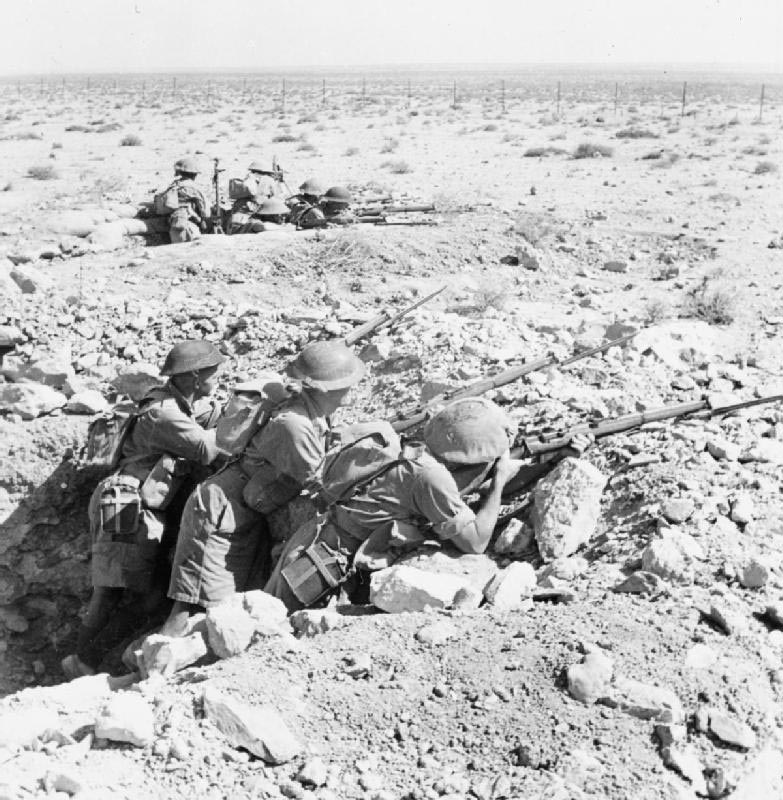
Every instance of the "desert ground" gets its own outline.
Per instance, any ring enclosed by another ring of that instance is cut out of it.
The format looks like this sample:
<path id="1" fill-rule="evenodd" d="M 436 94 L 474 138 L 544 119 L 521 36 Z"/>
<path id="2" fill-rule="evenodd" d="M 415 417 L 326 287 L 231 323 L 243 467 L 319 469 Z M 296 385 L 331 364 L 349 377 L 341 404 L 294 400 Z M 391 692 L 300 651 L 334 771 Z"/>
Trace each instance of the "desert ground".
<path id="1" fill-rule="evenodd" d="M 523 435 L 711 396 L 722 404 L 783 393 L 783 220 L 780 209 L 783 156 L 783 79 L 732 74 L 415 72 L 369 72 L 275 76 L 112 76 L 9 80 L 0 85 L 0 336 L 16 347 L 4 357 L 0 387 L 0 765 L 0 797 L 411 799 L 783 798 L 783 405 L 777 402 L 710 419 L 657 423 L 600 441 L 583 456 L 605 478 L 597 520 L 580 519 L 582 542 L 555 558 L 537 545 L 534 489 L 509 505 L 522 539 L 502 535 L 486 557 L 424 559 L 422 569 L 457 574 L 480 590 L 498 570 L 534 569 L 539 591 L 470 609 L 442 606 L 400 614 L 347 605 L 298 620 L 286 632 L 257 632 L 247 652 L 130 685 L 104 675 L 64 685 L 58 661 L 70 651 L 90 584 L 86 504 L 97 477 L 79 462 L 92 412 L 154 378 L 167 349 L 180 338 L 208 337 L 230 358 L 221 390 L 262 370 L 278 370 L 307 341 L 344 335 L 383 309 L 399 309 L 443 285 L 444 293 L 360 347 L 370 371 L 340 419 L 387 418 L 422 399 L 551 352 L 560 358 L 635 330 L 632 341 L 566 368 L 549 367 L 488 394 L 510 412 Z M 181 246 L 149 241 L 127 220 L 169 180 L 176 158 L 197 155 L 207 196 L 213 159 L 220 158 L 222 195 L 253 159 L 279 160 L 292 191 L 309 176 L 349 187 L 356 197 L 435 204 L 435 213 L 405 217 L 411 225 L 360 225 L 321 234 L 208 235 Z M 209 692 L 278 712 L 270 737 L 290 731 L 299 744 L 277 760 L 230 738 L 209 711 Z M 96 716 L 119 696 L 143 704 L 150 728 L 135 744 L 96 732 Z"/>

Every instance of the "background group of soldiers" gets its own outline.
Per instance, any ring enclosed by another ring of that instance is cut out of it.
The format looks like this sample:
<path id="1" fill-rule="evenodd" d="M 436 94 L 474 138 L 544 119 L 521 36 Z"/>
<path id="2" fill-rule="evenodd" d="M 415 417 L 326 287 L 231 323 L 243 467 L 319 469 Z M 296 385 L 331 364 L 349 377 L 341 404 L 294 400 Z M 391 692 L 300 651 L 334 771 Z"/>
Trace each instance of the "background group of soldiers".
<path id="1" fill-rule="evenodd" d="M 482 397 L 465 398 L 448 404 L 425 424 L 421 443 L 402 444 L 389 421 L 364 422 L 332 430 L 331 417 L 365 374 L 365 365 L 343 341 L 311 342 L 287 365 L 286 374 L 234 385 L 231 401 L 223 408 L 212 399 L 224 358 L 211 342 L 192 340 L 174 345 L 161 370 L 169 381 L 147 394 L 123 431 L 116 470 L 98 484 L 89 502 L 93 593 L 81 625 L 75 652 L 63 659 L 63 669 L 70 678 L 95 672 L 123 641 L 163 625 L 160 632 L 172 636 L 187 634 L 190 615 L 239 592 L 262 588 L 282 600 L 290 611 L 327 601 L 343 588 L 354 599 L 367 587 L 369 574 L 433 538 L 459 552 L 484 553 L 498 519 L 504 485 L 526 467 L 509 454 L 515 431 L 503 410 Z M 251 424 L 231 439 L 231 420 L 256 407 Z M 480 498 L 469 506 L 465 499 L 481 487 Z M 577 451 L 586 444 L 572 442 Z"/>
<path id="2" fill-rule="evenodd" d="M 211 207 L 196 180 L 201 170 L 195 157 L 178 159 L 174 166 L 175 179 L 155 196 L 142 213 L 155 233 L 168 234 L 172 243 L 190 241 L 203 233 L 224 231 L 229 234 L 256 233 L 277 229 L 288 224 L 300 230 L 348 224 L 354 221 L 350 208 L 353 198 L 348 190 L 340 186 L 326 188 L 317 178 L 310 178 L 300 185 L 298 193 L 291 195 L 284 182 L 282 172 L 256 161 L 251 162 L 244 179 L 232 179 L 229 183 L 229 199 L 233 201 L 231 208 L 224 211 L 221 206 L 219 188 L 215 193 L 215 204 Z M 217 182 L 218 169 L 212 181 Z"/>

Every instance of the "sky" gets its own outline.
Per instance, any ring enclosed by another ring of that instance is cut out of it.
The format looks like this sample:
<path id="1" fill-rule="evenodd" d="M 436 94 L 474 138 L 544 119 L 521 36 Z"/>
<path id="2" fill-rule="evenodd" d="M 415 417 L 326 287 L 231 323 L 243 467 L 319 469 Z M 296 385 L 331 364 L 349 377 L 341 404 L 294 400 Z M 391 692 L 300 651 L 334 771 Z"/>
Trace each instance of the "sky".
<path id="1" fill-rule="evenodd" d="M 783 0 L 501 0 L 275 0 L 15 0 L 4 0 L 0 28 L 0 74 L 24 74 L 243 69 L 272 69 L 284 67 L 486 63 L 703 64 L 731 63 L 783 72 Z"/>

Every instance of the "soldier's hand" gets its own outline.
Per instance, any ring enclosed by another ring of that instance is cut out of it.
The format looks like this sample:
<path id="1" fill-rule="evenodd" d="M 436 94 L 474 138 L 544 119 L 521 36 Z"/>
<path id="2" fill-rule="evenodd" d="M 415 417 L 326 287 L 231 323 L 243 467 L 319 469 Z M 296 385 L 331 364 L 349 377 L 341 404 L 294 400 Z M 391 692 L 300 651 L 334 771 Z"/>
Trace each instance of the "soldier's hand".
<path id="1" fill-rule="evenodd" d="M 514 477 L 523 465 L 523 461 L 511 458 L 509 449 L 507 450 L 495 461 L 494 476 L 494 480 L 503 487 L 510 479 Z"/>
<path id="2" fill-rule="evenodd" d="M 595 441 L 595 437 L 589 433 L 581 433 L 572 437 L 569 443 L 569 448 L 575 451 L 578 455 L 582 455 Z"/>

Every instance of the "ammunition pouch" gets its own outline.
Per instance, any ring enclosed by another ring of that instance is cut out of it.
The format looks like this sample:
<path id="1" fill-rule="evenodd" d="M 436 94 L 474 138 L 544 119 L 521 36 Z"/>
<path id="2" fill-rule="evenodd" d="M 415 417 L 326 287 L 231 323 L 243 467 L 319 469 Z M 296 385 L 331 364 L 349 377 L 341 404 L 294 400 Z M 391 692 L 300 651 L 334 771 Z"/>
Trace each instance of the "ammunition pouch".
<path id="1" fill-rule="evenodd" d="M 316 540 L 313 544 L 304 549 L 298 557 L 281 571 L 281 576 L 298 601 L 306 607 L 311 606 L 338 588 L 348 576 L 348 559 L 322 542 Z"/>
<path id="2" fill-rule="evenodd" d="M 142 501 L 139 490 L 139 480 L 131 476 L 116 473 L 103 481 L 98 507 L 99 523 L 102 533 L 112 541 L 134 543 L 139 526 L 142 508 Z"/>
<path id="3" fill-rule="evenodd" d="M 187 459 L 163 455 L 158 460 L 141 485 L 139 495 L 144 507 L 154 510 L 163 510 L 169 505 L 182 484 L 184 477 L 190 473 L 190 466 Z"/>

